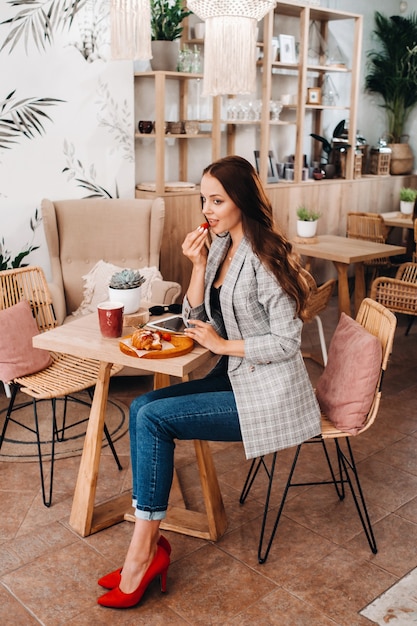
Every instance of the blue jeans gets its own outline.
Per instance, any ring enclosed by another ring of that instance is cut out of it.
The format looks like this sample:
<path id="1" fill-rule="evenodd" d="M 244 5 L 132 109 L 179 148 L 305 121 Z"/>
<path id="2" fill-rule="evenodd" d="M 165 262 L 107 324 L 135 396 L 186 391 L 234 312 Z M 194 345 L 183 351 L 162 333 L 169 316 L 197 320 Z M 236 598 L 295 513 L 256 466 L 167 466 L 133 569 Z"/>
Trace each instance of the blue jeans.
<path id="1" fill-rule="evenodd" d="M 169 495 L 173 478 L 175 439 L 181 440 L 242 441 L 236 404 L 227 373 L 217 375 L 209 375 L 205 378 L 176 385 L 150 392 L 133 400 L 130 409 L 130 440 L 133 481 L 132 495 L 137 517 L 148 520 L 162 520 L 166 515 Z"/>

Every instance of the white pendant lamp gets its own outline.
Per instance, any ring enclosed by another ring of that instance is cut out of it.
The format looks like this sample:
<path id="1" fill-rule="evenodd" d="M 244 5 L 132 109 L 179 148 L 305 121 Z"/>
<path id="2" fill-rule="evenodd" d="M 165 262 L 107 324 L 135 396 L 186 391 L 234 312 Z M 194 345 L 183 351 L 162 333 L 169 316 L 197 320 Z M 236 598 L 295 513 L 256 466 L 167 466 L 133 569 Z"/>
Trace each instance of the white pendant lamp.
<path id="1" fill-rule="evenodd" d="M 151 48 L 151 19 L 150 0 L 111 0 L 111 44 L 112 58 L 116 60 L 119 59 L 148 60 L 152 57 Z"/>
<path id="2" fill-rule="evenodd" d="M 204 61 L 204 76 L 203 95 L 227 95 L 253 93 L 256 88 L 256 52 L 257 22 L 265 16 L 276 4 L 275 0 L 188 0 L 187 5 L 189 9 L 205 22 Z"/>

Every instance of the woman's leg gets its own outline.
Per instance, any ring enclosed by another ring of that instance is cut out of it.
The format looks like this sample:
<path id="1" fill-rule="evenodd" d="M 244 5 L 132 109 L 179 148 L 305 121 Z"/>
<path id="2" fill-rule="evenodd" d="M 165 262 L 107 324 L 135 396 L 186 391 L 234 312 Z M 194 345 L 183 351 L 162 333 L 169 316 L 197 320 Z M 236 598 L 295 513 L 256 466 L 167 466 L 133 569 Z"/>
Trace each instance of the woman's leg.
<path id="1" fill-rule="evenodd" d="M 159 520 L 151 521 L 136 519 L 132 537 L 121 573 L 121 581 L 119 587 L 125 593 L 131 593 L 137 588 L 145 573 L 149 567 L 155 555 L 159 536 Z"/>
<path id="2" fill-rule="evenodd" d="M 241 441 L 241 434 L 235 401 L 227 377 L 211 377 L 152 392 L 134 400 L 131 406 L 130 419 L 134 423 L 131 432 L 134 436 L 131 446 L 133 451 L 132 460 L 132 469 L 134 477 L 134 497 L 137 501 L 136 520 L 132 538 L 123 567 L 120 588 L 124 593 L 130 593 L 136 589 L 154 557 L 159 534 L 160 520 L 165 517 L 172 480 L 173 472 L 174 439 L 189 440 L 196 439 L 226 441 Z"/>
<path id="3" fill-rule="evenodd" d="M 134 506 L 136 506 L 137 485 L 137 477 L 136 466 L 140 440 L 143 435 L 137 436 L 137 428 L 140 421 L 138 418 L 140 412 L 143 407 L 155 401 L 164 399 L 190 395 L 198 393 L 212 393 L 218 391 L 231 391 L 231 386 L 226 374 L 219 376 L 209 376 L 203 379 L 179 384 L 153 391 L 138 397 L 132 403 L 130 409 L 130 418 L 129 425 L 130 437 L 131 459 L 133 478 L 133 483 L 132 494 L 134 502 Z"/>

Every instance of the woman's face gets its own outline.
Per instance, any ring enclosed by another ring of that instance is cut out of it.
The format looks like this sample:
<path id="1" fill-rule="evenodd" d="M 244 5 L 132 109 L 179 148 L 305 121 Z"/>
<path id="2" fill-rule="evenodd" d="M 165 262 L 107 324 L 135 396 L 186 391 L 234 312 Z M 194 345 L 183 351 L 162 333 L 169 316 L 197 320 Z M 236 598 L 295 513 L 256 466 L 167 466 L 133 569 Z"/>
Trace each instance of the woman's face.
<path id="1" fill-rule="evenodd" d="M 219 180 L 209 174 L 205 174 L 202 178 L 201 183 L 201 194 L 203 206 L 203 213 L 209 224 L 214 234 L 219 234 L 227 231 L 232 235 L 242 234 L 242 216 L 241 211 L 228 195 Z"/>

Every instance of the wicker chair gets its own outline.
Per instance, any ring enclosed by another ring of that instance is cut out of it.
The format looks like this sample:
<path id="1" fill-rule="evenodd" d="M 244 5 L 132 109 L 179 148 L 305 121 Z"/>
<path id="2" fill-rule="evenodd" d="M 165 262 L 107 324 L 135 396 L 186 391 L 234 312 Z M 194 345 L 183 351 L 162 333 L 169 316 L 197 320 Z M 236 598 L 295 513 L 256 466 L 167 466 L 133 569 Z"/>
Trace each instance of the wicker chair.
<path id="1" fill-rule="evenodd" d="M 310 287 L 310 293 L 305 311 L 305 322 L 308 323 L 315 320 L 318 328 L 322 359 L 312 353 L 303 351 L 303 357 L 311 359 L 320 364 L 325 366 L 327 362 L 327 348 L 325 340 L 322 321 L 318 315 L 327 307 L 333 293 L 336 282 L 336 279 L 331 279 L 318 287 L 312 275 L 308 272 L 304 270 L 304 275 Z"/>
<path id="2" fill-rule="evenodd" d="M 271 455 L 271 462 L 269 468 L 264 457 L 253 459 L 240 498 L 240 503 L 243 504 L 249 493 L 260 468 L 264 468 L 269 479 L 258 549 L 258 560 L 260 564 L 266 561 L 274 539 L 288 493 L 290 487 L 309 486 L 328 484 L 333 485 L 340 500 L 344 500 L 345 492 L 345 483 L 349 485 L 361 523 L 370 547 L 373 553 L 377 553 L 377 547 L 350 443 L 351 433 L 337 429 L 323 413 L 321 419 L 321 434 L 297 446 L 288 477 L 277 513 L 275 505 L 271 505 L 271 511 L 275 518 L 269 538 L 265 540 L 265 533 L 270 510 L 270 501 L 277 457 L 277 451 Z M 389 357 L 391 353 L 396 326 L 396 316 L 385 307 L 367 297 L 362 302 L 356 318 L 357 322 L 380 340 L 382 348 L 382 361 L 378 381 L 375 387 L 372 403 L 363 426 L 355 436 L 356 437 L 370 428 L 376 419 L 381 397 L 381 386 L 384 372 L 387 367 Z M 301 449 L 303 445 L 319 443 L 323 451 L 330 471 L 331 480 L 323 480 L 315 482 L 292 482 L 294 473 Z M 334 440 L 336 449 L 338 474 L 334 471 L 326 446 L 326 440 Z M 353 362 L 352 368 L 356 367 Z"/>
<path id="3" fill-rule="evenodd" d="M 381 215 L 376 213 L 370 213 L 361 212 L 357 213 L 347 213 L 347 237 L 382 243 L 386 243 L 386 230 L 384 225 L 384 221 Z M 364 262 L 365 267 L 371 268 L 371 275 L 370 282 L 374 279 L 381 268 L 388 268 L 393 266 L 389 258 L 379 258 Z"/>
<path id="4" fill-rule="evenodd" d="M 51 505 L 52 497 L 55 443 L 64 437 L 67 399 L 77 392 L 89 390 L 88 405 L 91 401 L 91 390 L 96 384 L 100 362 L 68 355 L 51 353 L 52 363 L 45 369 L 33 374 L 15 378 L 11 381 L 3 381 L 10 384 L 11 395 L 0 439 L 0 450 L 4 441 L 9 421 L 19 424 L 36 435 L 43 500 L 46 507 Z M 37 266 L 0 271 L 0 309 L 6 309 L 23 300 L 29 302 L 40 333 L 54 328 L 56 324 L 51 298 L 43 270 Z M 51 400 L 52 408 L 50 457 L 51 455 L 49 486 L 47 489 L 38 419 L 37 402 Z M 35 426 L 33 430 L 12 417 L 12 413 L 33 403 Z M 58 398 L 64 398 L 63 423 L 58 429 L 56 415 L 56 402 Z M 105 434 L 119 469 L 122 469 L 106 425 Z M 16 405 L 15 401 L 19 390 L 33 399 Z M 112 375 L 120 370 L 122 366 L 114 366 L 111 371 Z M 76 400 L 84 404 L 84 400 Z"/>
<path id="5" fill-rule="evenodd" d="M 405 334 L 408 334 L 417 315 L 417 263 L 409 262 L 401 265 L 398 269 L 395 278 L 385 277 L 378 277 L 372 284 L 370 297 L 379 302 L 395 313 L 406 314 L 409 318 L 409 322 Z"/>

